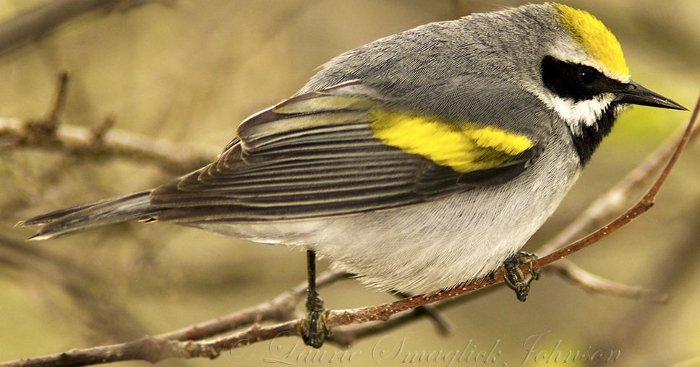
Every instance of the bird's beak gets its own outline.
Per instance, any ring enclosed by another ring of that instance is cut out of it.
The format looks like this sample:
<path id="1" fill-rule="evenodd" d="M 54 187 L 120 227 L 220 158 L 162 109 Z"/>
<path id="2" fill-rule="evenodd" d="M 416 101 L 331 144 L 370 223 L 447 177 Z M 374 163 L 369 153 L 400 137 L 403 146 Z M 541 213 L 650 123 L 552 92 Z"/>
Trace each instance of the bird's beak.
<path id="1" fill-rule="evenodd" d="M 635 82 L 629 82 L 620 86 L 620 88 L 614 91 L 616 97 L 616 101 L 623 103 L 641 105 L 671 109 L 680 110 L 687 110 L 686 108 L 675 102 L 648 89 Z"/>

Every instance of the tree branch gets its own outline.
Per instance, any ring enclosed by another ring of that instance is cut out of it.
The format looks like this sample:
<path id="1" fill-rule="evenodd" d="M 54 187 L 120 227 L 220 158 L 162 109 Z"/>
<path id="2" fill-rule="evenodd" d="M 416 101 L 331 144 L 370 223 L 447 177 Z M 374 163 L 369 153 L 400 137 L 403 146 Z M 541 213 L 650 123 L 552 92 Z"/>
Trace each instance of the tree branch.
<path id="1" fill-rule="evenodd" d="M 268 301 L 221 317 L 184 328 L 155 336 L 162 339 L 182 341 L 187 340 L 200 340 L 235 330 L 241 327 L 264 321 L 286 321 L 293 317 L 296 306 L 306 292 L 306 283 L 302 283 Z M 346 272 L 334 270 L 319 274 L 316 281 L 319 288 L 326 286 L 347 277 Z"/>
<path id="2" fill-rule="evenodd" d="M 145 136 L 113 129 L 96 134 L 92 129 L 63 124 L 57 127 L 54 133 L 49 133 L 37 125 L 16 119 L 0 117 L 0 149 L 37 148 L 49 151 L 60 152 L 77 156 L 84 159 L 118 158 L 157 166 L 168 172 L 175 174 L 181 174 L 203 166 L 211 160 L 214 154 L 200 153 L 193 153 L 185 150 L 180 146 L 162 141 L 156 141 Z"/>
<path id="3" fill-rule="evenodd" d="M 619 212 L 632 203 L 632 194 L 642 187 L 649 184 L 653 178 L 653 173 L 660 169 L 677 147 L 678 141 L 670 140 L 648 156 L 646 159 L 609 190 L 594 201 L 574 220 L 555 237 L 541 246 L 535 253 L 544 254 L 553 252 L 587 232 L 603 224 L 605 220 Z M 689 141 L 696 141 L 700 136 L 700 126 L 695 125 L 690 133 Z"/>
<path id="4" fill-rule="evenodd" d="M 627 298 L 643 300 L 658 303 L 667 303 L 669 295 L 655 290 L 637 286 L 631 286 L 615 282 L 587 271 L 583 269 L 567 259 L 566 259 L 552 265 L 551 270 L 557 271 L 563 278 L 583 287 L 586 290 L 590 292 L 610 295 Z"/>
<path id="5" fill-rule="evenodd" d="M 84 159 L 118 158 L 131 160 L 141 163 L 153 164 L 170 173 L 181 174 L 201 167 L 207 164 L 216 153 L 194 153 L 174 144 L 154 140 L 144 136 L 112 129 L 115 123 L 115 117 L 111 115 L 91 129 L 72 125 L 61 124 L 61 118 L 68 92 L 69 74 L 64 71 L 58 74 L 56 89 L 52 104 L 43 118 L 32 120 L 24 120 L 0 117 L 0 151 L 4 149 L 34 148 L 65 153 Z"/>
<path id="6" fill-rule="evenodd" d="M 297 334 L 298 319 L 287 321 L 293 317 L 297 303 L 306 293 L 306 283 L 302 283 L 270 300 L 249 308 L 181 329 L 151 337 L 147 336 L 130 342 L 74 350 L 41 357 L 0 363 L 0 367 L 59 366 L 81 366 L 131 360 L 144 360 L 154 363 L 169 358 L 193 358 L 198 357 L 217 358 L 221 351 L 244 346 L 258 341 L 271 339 L 282 336 L 291 336 Z M 317 277 L 317 286 L 322 287 L 347 277 L 347 273 L 340 271 L 327 271 Z M 238 329 L 248 325 L 252 325 L 245 330 L 225 337 L 198 343 L 194 342 Z M 285 321 L 271 326 L 261 326 L 257 324 L 264 321 Z"/>
<path id="7" fill-rule="evenodd" d="M 632 194 L 649 183 L 654 177 L 653 173 L 660 169 L 677 147 L 678 143 L 674 140 L 670 140 L 652 153 L 640 164 L 609 190 L 594 201 L 575 219 L 556 236 L 551 240 L 543 244 L 535 253 L 540 254 L 547 254 L 557 250 L 578 237 L 602 225 L 604 221 L 623 210 L 632 203 Z M 631 286 L 617 283 L 586 271 L 567 259 L 563 260 L 553 264 L 548 270 L 554 271 L 565 279 L 581 286 L 587 291 L 618 296 L 645 300 L 660 303 L 666 302 L 668 296 L 658 291 L 637 286 Z M 700 127 L 696 124 L 689 133 L 688 141 L 692 142 L 700 138 Z"/>
<path id="8" fill-rule="evenodd" d="M 585 248 L 616 231 L 650 209 L 655 203 L 655 199 L 657 195 L 680 156 L 682 152 L 690 140 L 693 134 L 700 110 L 700 98 L 698 98 L 689 122 L 680 140 L 676 145 L 666 165 L 652 186 L 645 194 L 638 203 L 621 215 L 615 220 L 581 239 L 544 257 L 540 258 L 534 262 L 534 266 L 540 268 L 544 265 L 551 263 L 557 260 L 568 256 Z"/>
<path id="9" fill-rule="evenodd" d="M 99 9 L 106 9 L 110 10 L 118 7 L 125 9 L 151 2 L 168 3 L 173 1 L 159 0 L 52 0 L 19 14 L 15 17 L 0 24 L 0 56 L 24 45 L 45 37 L 63 24 L 77 17 Z"/>

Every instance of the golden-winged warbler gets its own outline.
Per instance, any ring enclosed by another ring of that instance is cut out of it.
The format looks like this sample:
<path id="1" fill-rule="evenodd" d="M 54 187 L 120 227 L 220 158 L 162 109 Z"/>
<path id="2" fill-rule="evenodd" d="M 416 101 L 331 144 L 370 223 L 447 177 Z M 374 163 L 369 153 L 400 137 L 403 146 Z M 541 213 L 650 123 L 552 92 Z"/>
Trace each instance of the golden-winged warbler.
<path id="1" fill-rule="evenodd" d="M 488 274 L 513 257 L 556 208 L 624 108 L 632 104 L 683 110 L 678 104 L 631 81 L 628 67 L 616 37 L 594 15 L 561 4 L 549 3 L 463 17 L 457 20 L 432 23 L 374 41 L 329 60 L 294 96 L 243 121 L 236 137 L 213 163 L 155 189 L 45 214 L 23 223 L 42 226 L 32 239 L 43 240 L 127 220 L 172 222 L 262 243 L 296 246 L 309 250 L 310 270 L 313 270 L 314 251 L 378 289 L 420 293 L 449 287 Z M 310 313 L 312 328 L 317 326 L 319 313 Z M 309 309 L 320 308 L 320 301 L 310 300 Z"/>

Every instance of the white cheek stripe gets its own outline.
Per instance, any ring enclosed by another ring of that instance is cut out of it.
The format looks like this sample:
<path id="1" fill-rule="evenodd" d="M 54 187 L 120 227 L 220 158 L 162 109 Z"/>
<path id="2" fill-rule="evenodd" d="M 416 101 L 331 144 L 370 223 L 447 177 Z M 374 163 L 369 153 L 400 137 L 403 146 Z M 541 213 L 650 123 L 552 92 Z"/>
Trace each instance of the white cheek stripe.
<path id="1" fill-rule="evenodd" d="M 548 92 L 535 92 L 534 94 L 546 105 L 551 109 L 562 119 L 566 122 L 573 134 L 581 135 L 583 126 L 593 127 L 616 97 L 610 93 L 606 93 L 593 97 L 592 99 L 575 102 L 573 99 L 563 98 Z M 529 89 L 534 92 L 534 88 Z"/>
<path id="2" fill-rule="evenodd" d="M 612 94 L 607 93 L 595 97 L 592 99 L 575 102 L 571 99 L 566 99 L 559 97 L 551 97 L 550 101 L 550 105 L 553 109 L 562 119 L 566 121 L 574 133 L 581 134 L 582 124 L 588 127 L 594 126 L 615 98 Z"/>

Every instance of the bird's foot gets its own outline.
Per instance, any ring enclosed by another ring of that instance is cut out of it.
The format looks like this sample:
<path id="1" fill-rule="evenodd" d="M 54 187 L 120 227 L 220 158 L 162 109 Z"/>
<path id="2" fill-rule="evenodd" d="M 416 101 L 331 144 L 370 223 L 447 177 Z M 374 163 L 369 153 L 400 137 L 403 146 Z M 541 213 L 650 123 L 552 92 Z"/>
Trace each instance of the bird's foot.
<path id="1" fill-rule="evenodd" d="M 307 313 L 305 318 L 300 325 L 300 333 L 305 344 L 314 348 L 320 348 L 323 344 L 326 338 L 330 334 L 325 324 L 324 304 L 317 291 L 316 284 L 316 255 L 314 250 L 307 250 L 307 271 L 308 281 L 306 307 Z"/>
<path id="2" fill-rule="evenodd" d="M 323 344 L 328 333 L 325 324 L 325 317 L 323 301 L 315 291 L 308 293 L 306 305 L 307 311 L 306 317 L 302 320 L 301 327 L 301 332 L 302 338 L 305 344 L 314 348 L 320 348 Z"/>
<path id="3" fill-rule="evenodd" d="M 504 261 L 505 275 L 505 282 L 515 293 L 518 300 L 523 302 L 526 301 L 530 289 L 530 285 L 532 281 L 539 279 L 540 272 L 532 267 L 532 262 L 537 259 L 537 256 L 533 254 L 521 251 L 511 256 Z M 523 272 L 520 266 L 524 264 L 529 264 L 529 270 L 527 273 Z"/>

